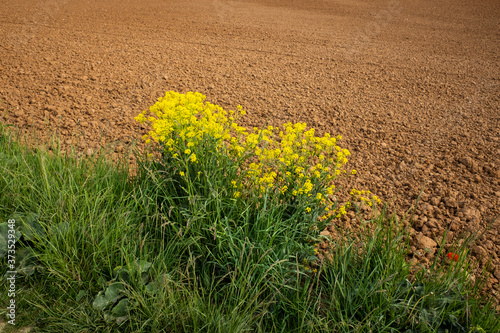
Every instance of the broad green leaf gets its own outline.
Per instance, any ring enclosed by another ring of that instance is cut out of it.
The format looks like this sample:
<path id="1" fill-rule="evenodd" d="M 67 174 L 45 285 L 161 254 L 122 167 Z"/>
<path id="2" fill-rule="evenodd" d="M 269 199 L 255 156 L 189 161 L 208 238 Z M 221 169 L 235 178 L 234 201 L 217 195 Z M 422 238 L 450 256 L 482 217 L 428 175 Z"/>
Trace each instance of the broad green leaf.
<path id="1" fill-rule="evenodd" d="M 144 273 L 148 272 L 152 265 L 151 263 L 144 260 L 139 260 L 137 264 L 138 264 L 139 270 L 141 274 Z"/>
<path id="2" fill-rule="evenodd" d="M 109 303 L 104 294 L 103 291 L 100 291 L 96 297 L 93 303 L 93 308 L 96 310 L 103 310 Z"/>
<path id="3" fill-rule="evenodd" d="M 124 296 L 124 292 L 125 290 L 121 282 L 115 282 L 108 286 L 105 292 L 99 292 L 96 298 L 93 303 L 93 308 L 97 310 L 102 310 L 111 304 L 115 303 L 116 301 Z"/>
<path id="4" fill-rule="evenodd" d="M 129 301 L 126 297 L 125 299 L 123 299 L 112 309 L 111 313 L 116 317 L 120 317 L 127 316 L 128 314 L 128 305 Z"/>
<path id="5" fill-rule="evenodd" d="M 119 266 L 114 269 L 114 276 L 120 280 L 127 282 L 129 282 L 130 273 L 129 273 L 128 269 L 121 267 L 123 266 Z"/>

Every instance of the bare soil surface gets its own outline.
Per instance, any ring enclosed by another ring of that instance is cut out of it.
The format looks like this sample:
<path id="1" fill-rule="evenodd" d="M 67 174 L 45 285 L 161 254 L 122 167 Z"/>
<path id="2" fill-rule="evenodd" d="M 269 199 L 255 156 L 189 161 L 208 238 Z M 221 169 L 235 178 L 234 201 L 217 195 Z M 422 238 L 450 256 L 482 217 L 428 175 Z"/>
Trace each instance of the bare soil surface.
<path id="1" fill-rule="evenodd" d="M 243 126 L 279 125 L 286 122 L 304 122 L 320 131 L 343 136 L 342 146 L 351 150 L 350 168 L 358 170 L 358 176 L 347 185 L 371 191 L 399 208 L 400 215 L 414 204 L 421 190 L 426 185 L 414 215 L 412 248 L 413 260 L 426 265 L 433 258 L 444 231 L 448 229 L 446 248 L 469 233 L 491 226 L 471 249 L 469 255 L 482 265 L 492 258 L 487 289 L 500 300 L 500 221 L 490 224 L 500 212 L 500 2 L 496 0 L 455 1 L 403 0 L 255 0 L 244 1 L 214 0 L 184 2 L 169 0 L 115 0 L 47 1 L 3 0 L 0 13 L 0 120 L 45 138 L 56 129 L 64 138 L 64 144 L 75 143 L 82 154 L 89 154 L 106 144 L 113 144 L 115 154 L 123 154 L 128 146 L 147 131 L 133 120 L 134 116 L 151 105 L 168 90 L 203 92 L 211 102 L 232 110 L 240 103 L 249 114 Z M 352 214 L 341 222 L 348 226 L 357 224 Z"/>

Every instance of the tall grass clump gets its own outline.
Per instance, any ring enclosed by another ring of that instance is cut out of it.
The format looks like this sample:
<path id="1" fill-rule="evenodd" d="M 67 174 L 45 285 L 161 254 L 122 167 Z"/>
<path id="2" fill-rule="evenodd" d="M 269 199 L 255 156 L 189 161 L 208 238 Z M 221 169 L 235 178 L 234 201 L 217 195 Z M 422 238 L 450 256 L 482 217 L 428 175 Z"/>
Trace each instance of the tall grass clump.
<path id="1" fill-rule="evenodd" d="M 124 235 L 133 235 L 139 220 L 131 199 L 132 185 L 128 178 L 128 171 L 125 164 L 114 165 L 102 155 L 89 159 L 79 159 L 74 151 L 62 154 L 59 143 L 55 139 L 49 148 L 28 148 L 14 140 L 13 134 L 2 127 L 0 135 L 0 192 L 0 229 L 5 232 L 7 220 L 14 220 L 16 232 L 15 262 L 19 289 L 16 293 L 17 304 L 22 309 L 29 308 L 33 310 L 46 304 L 48 309 L 55 304 L 80 307 L 75 298 L 82 289 L 90 294 L 97 292 L 103 282 L 108 281 L 113 268 L 124 264 L 127 253 L 131 252 L 130 245 L 125 245 Z M 54 320 L 60 320 L 61 313 L 54 313 Z M 18 310 L 18 315 L 22 320 L 24 311 Z M 8 259 L 2 250 L 2 260 Z M 36 307 L 30 302 L 38 299 Z M 4 275 L 7 266 L 1 265 Z M 6 235 L 2 235 L 1 242 L 7 239 Z"/>
<path id="2" fill-rule="evenodd" d="M 465 248 L 457 251 L 460 259 L 455 262 L 437 255 L 442 264 L 414 273 L 406 260 L 409 235 L 385 209 L 355 232 L 338 228 L 329 253 L 319 253 L 320 233 L 328 224 L 356 207 L 356 201 L 380 205 L 379 199 L 368 192 L 352 189 L 352 202 L 338 203 L 335 198 L 337 179 L 356 172 L 345 169 L 349 152 L 338 145 L 340 138 L 328 135 L 318 136 L 303 123 L 249 130 L 237 124 L 246 113 L 241 107 L 229 112 L 208 102 L 200 93 L 181 94 L 169 92 L 135 119 L 151 128 L 143 138 L 148 144 L 145 152 L 137 154 L 138 172 L 130 174 L 126 163 L 112 164 L 103 152 L 88 158 L 78 158 L 75 153 L 62 154 L 56 140 L 49 148 L 29 149 L 19 143 L 2 127 L 0 135 L 0 276 L 7 273 L 6 243 L 9 220 L 15 220 L 16 254 L 16 306 L 19 324 L 33 324 L 41 331 L 54 332 L 476 332 L 500 330 L 500 322 L 491 302 L 479 296 L 480 285 L 472 283 L 467 274 L 470 267 Z M 8 305 L 7 288 L 2 285 L 0 303 Z"/>

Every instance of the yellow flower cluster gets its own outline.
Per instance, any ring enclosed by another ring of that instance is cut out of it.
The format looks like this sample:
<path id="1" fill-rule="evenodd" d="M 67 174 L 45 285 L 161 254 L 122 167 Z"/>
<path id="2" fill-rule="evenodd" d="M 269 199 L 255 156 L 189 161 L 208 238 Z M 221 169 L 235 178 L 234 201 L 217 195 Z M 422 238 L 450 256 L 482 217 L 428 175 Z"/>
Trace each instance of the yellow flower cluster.
<path id="1" fill-rule="evenodd" d="M 307 259 L 303 259 L 302 263 L 304 268 L 304 271 L 314 273 L 312 274 L 316 274 L 317 272 L 317 268 L 313 268 L 312 269 L 311 264 Z M 316 255 L 317 251 L 315 248 L 315 253 Z"/>
<path id="2" fill-rule="evenodd" d="M 352 189 L 350 193 L 352 201 L 360 201 L 361 203 L 365 203 L 369 206 L 372 206 L 374 202 L 378 204 L 381 204 L 381 200 L 375 195 L 371 195 L 373 194 L 369 191 L 367 191 L 361 190 L 361 191 L 354 189 Z M 370 195 L 372 199 L 369 198 Z"/>
<path id="3" fill-rule="evenodd" d="M 231 129 L 239 133 L 245 132 L 244 128 L 239 126 L 234 122 L 233 111 L 227 112 L 221 107 L 204 101 L 207 97 L 197 92 L 188 92 L 186 95 L 171 91 L 166 93 L 164 97 L 160 97 L 156 103 L 152 106 L 138 115 L 135 120 L 141 123 L 151 123 L 152 130 L 142 138 L 148 143 L 153 140 L 164 145 L 165 149 L 173 155 L 177 152 L 183 151 L 186 156 L 191 162 L 196 163 L 198 159 L 194 151 L 208 136 L 214 139 L 221 145 L 225 142 L 231 139 Z M 238 106 L 239 113 L 244 115 L 245 111 L 241 110 L 241 106 Z M 150 116 L 146 117 L 149 111 Z"/>
<path id="4" fill-rule="evenodd" d="M 331 136 L 327 133 L 320 137 L 315 135 L 315 129 L 308 129 L 305 123 L 287 123 L 280 127 L 269 126 L 263 129 L 253 128 L 252 132 L 237 124 L 237 118 L 246 113 L 239 105 L 236 111 L 226 111 L 221 107 L 204 101 L 207 97 L 198 92 L 182 94 L 169 91 L 152 106 L 135 117 L 138 122 L 151 124 L 152 130 L 142 138 L 148 143 L 153 140 L 162 146 L 165 153 L 176 159 L 182 158 L 185 164 L 198 164 L 203 156 L 203 147 L 207 147 L 207 141 L 213 144 L 218 153 L 227 155 L 238 164 L 240 180 L 230 180 L 234 198 L 238 198 L 250 193 L 264 193 L 268 191 L 279 195 L 284 200 L 304 199 L 306 212 L 311 212 L 313 205 L 319 205 L 327 211 L 323 218 L 345 215 L 349 204 L 333 209 L 327 200 L 335 193 L 334 180 L 343 173 L 348 172 L 344 169 L 350 155 L 349 150 L 340 148 L 337 143 L 341 136 Z M 351 192 L 351 196 L 358 195 L 371 205 L 372 201 L 365 198 L 365 192 Z M 352 169 L 351 174 L 357 173 Z M 375 201 L 379 200 L 373 195 Z"/>
<path id="5" fill-rule="evenodd" d="M 254 128 L 252 133 L 241 131 L 231 142 L 231 148 L 239 157 L 242 152 L 247 152 L 251 155 L 252 161 L 248 166 L 246 175 L 251 182 L 256 185 L 260 192 L 264 192 L 269 188 L 277 188 L 283 196 L 289 191 L 293 197 L 304 195 L 308 197 L 314 194 L 319 201 L 326 202 L 326 196 L 333 194 L 334 186 L 326 187 L 326 193 L 317 193 L 320 189 L 317 184 L 328 182 L 340 175 L 350 153 L 347 149 L 342 149 L 335 144 L 341 137 L 331 137 L 328 133 L 321 137 L 316 137 L 314 128 L 307 130 L 307 125 L 303 123 L 285 123 L 282 128 L 270 126 L 264 129 Z M 326 167 L 322 164 L 330 165 L 334 167 Z M 316 163 L 311 168 L 311 162 Z"/>

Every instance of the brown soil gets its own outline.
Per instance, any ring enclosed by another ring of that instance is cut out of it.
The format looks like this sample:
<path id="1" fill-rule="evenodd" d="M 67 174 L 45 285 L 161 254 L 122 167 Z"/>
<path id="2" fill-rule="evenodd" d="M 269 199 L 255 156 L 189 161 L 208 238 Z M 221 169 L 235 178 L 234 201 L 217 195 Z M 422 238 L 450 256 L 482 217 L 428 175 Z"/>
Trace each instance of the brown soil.
<path id="1" fill-rule="evenodd" d="M 128 145 L 146 131 L 132 119 L 167 91 L 201 91 L 212 102 L 230 109 L 240 104 L 250 113 L 244 125 L 251 126 L 302 121 L 322 131 L 343 135 L 343 146 L 351 151 L 350 167 L 359 171 L 354 187 L 373 191 L 385 200 L 392 200 L 403 211 L 413 205 L 422 187 L 426 185 L 414 216 L 412 250 L 419 263 L 428 263 L 445 229 L 449 227 L 448 244 L 488 225 L 500 212 L 500 6 L 499 0 L 456 1 L 348 0 L 255 0 L 243 1 L 215 0 L 180 2 L 171 0 L 39 1 L 16 0 L 3 3 L 0 15 L 0 120 L 44 136 L 56 127 L 68 145 L 73 137 L 82 154 L 90 154 L 105 143 L 113 143 L 115 152 L 120 155 Z M 499 299 L 500 261 L 499 223 L 498 219 L 472 248 L 469 254 L 483 264 L 492 256 L 488 288 Z M 343 222 L 352 223 L 353 215 Z"/>

